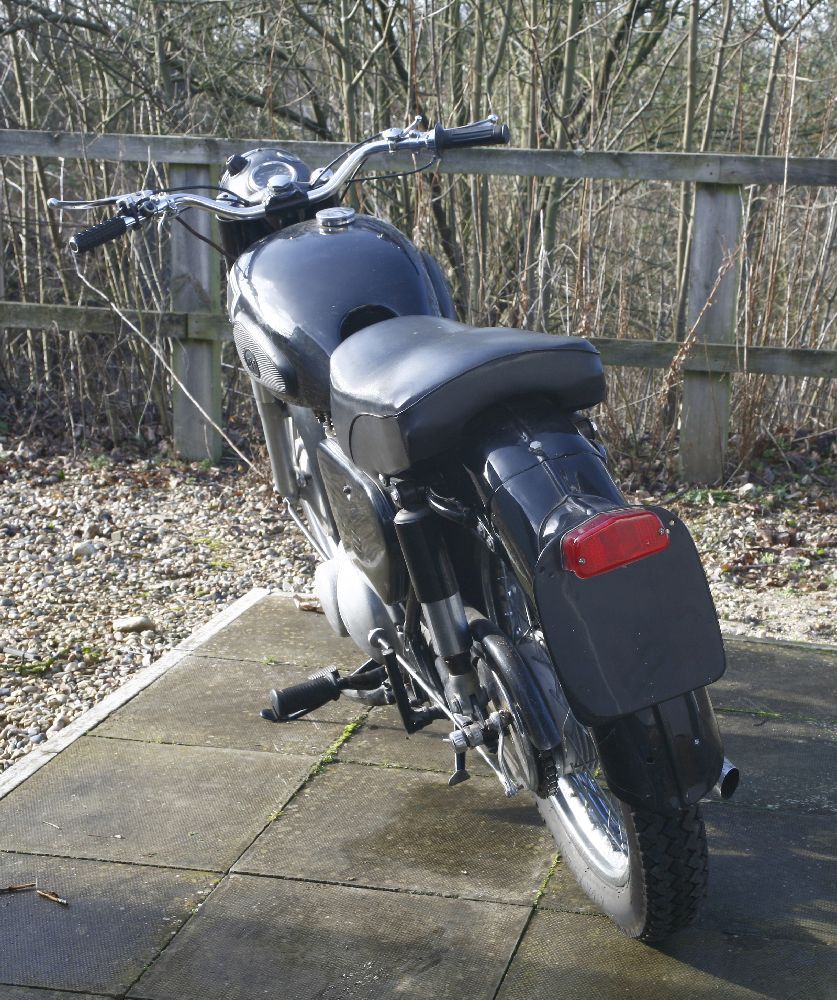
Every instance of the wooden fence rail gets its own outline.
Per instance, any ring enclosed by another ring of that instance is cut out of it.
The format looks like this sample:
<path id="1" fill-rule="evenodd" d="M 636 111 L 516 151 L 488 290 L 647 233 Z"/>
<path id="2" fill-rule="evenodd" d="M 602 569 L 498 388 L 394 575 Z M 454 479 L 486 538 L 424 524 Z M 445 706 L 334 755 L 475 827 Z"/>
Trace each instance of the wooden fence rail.
<path id="1" fill-rule="evenodd" d="M 693 334 L 687 347 L 676 342 L 591 338 L 608 365 L 666 368 L 676 362 L 683 370 L 680 446 L 682 473 L 688 481 L 711 483 L 721 478 L 729 429 L 730 375 L 738 371 L 800 377 L 837 378 L 837 350 L 742 346 L 735 343 L 740 249 L 742 238 L 742 189 L 747 185 L 837 186 L 837 160 L 705 154 L 586 152 L 490 148 L 449 152 L 438 167 L 444 173 L 496 176 L 525 176 L 695 182 L 686 320 Z M 176 449 L 186 458 L 220 457 L 221 441 L 211 423 L 220 423 L 220 342 L 232 337 L 226 318 L 219 313 L 211 249 L 174 231 L 172 299 L 175 312 L 152 316 L 129 315 L 130 320 L 172 341 L 172 366 L 189 395 L 177 388 L 173 402 Z M 172 184 L 210 184 L 210 165 L 218 167 L 231 153 L 258 145 L 284 148 L 313 164 L 327 162 L 348 146 L 338 143 L 219 139 L 171 136 L 89 135 L 20 130 L 0 131 L 0 156 L 26 156 L 172 164 Z M 0 301 L 0 327 L 49 330 L 81 329 L 103 333 L 118 333 L 122 324 L 110 309 Z M 187 397 L 191 394 L 211 418 L 208 422 Z"/>
<path id="2" fill-rule="evenodd" d="M 802 377 L 837 378 L 837 350 L 822 350 L 769 347 L 743 347 L 733 344 L 692 344 L 680 365 L 683 371 L 710 373 L 747 373 Z M 0 301 L 0 327 L 61 331 L 69 329 L 106 334 L 129 332 L 118 316 L 109 308 Z M 232 326 L 223 314 L 207 312 L 171 313 L 148 315 L 125 309 L 124 316 L 151 337 L 158 335 L 167 339 L 183 341 L 232 341 Z M 669 368 L 683 346 L 677 342 L 595 337 L 589 337 L 590 342 L 601 352 L 605 364 L 618 367 Z"/>
<path id="3" fill-rule="evenodd" d="M 525 176 L 633 180 L 656 180 L 733 185 L 768 185 L 837 186 L 837 159 L 697 153 L 561 151 L 490 147 L 447 151 L 437 167 L 442 173 L 493 176 Z M 0 156 L 24 155 L 38 157 L 205 165 L 222 163 L 233 153 L 258 146 L 284 149 L 312 164 L 327 163 L 350 145 L 336 142 L 273 141 L 262 139 L 227 140 L 186 136 L 148 136 L 104 133 L 95 135 L 28 130 L 0 130 Z"/>

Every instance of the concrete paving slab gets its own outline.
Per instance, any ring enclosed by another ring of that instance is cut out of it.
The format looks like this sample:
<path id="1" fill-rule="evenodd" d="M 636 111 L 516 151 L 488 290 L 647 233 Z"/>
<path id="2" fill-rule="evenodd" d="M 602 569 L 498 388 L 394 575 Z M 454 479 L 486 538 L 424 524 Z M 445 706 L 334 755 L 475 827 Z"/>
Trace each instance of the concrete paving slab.
<path id="1" fill-rule="evenodd" d="M 710 862 L 709 897 L 704 901 L 697 926 L 727 934 L 747 933 L 824 944 L 837 944 L 837 840 L 832 817 L 808 816 L 803 817 L 718 804 L 705 808 Z M 579 890 L 570 872 L 559 865 L 546 887 L 539 908 L 584 913 L 596 912 Z"/>
<path id="2" fill-rule="evenodd" d="M 164 674 L 178 665 L 187 654 L 184 643 L 173 648 L 157 661 L 125 680 L 123 684 L 76 718 L 59 733 L 51 736 L 47 743 L 35 749 L 0 775 L 0 800 L 47 762 L 116 711 Z M 262 588 L 255 588 L 212 617 L 210 621 L 197 628 L 186 641 L 190 648 L 198 647 L 223 629 L 241 613 L 266 597 L 268 592 Z"/>
<path id="3" fill-rule="evenodd" d="M 61 934 L 26 917 L 21 925 L 4 920 L 10 897 L 0 896 L 0 1000 L 69 1000 L 69 996 L 120 995 L 144 967 L 147 971 L 131 995 L 157 1000 L 268 995 L 323 998 L 468 995 L 489 1000 L 532 912 L 528 906 L 551 863 L 554 847 L 534 808 L 522 797 L 508 801 L 477 758 L 468 763 L 476 777 L 454 790 L 445 785 L 450 761 L 442 723 L 407 740 L 394 709 L 377 710 L 341 749 L 338 758 L 289 801 L 317 757 L 359 712 L 357 703 L 344 700 L 325 707 L 315 721 L 272 726 L 256 716 L 267 691 L 284 675 L 292 682 L 329 663 L 352 670 L 361 656 L 350 642 L 336 639 L 321 616 L 297 611 L 286 597 L 271 596 L 229 617 L 223 631 L 178 654 L 180 663 L 0 802 L 0 849 L 0 884 L 6 884 L 3 860 L 42 865 L 46 881 L 68 868 L 68 911 L 38 899 L 37 920 L 58 920 Z M 728 753 L 744 770 L 744 784 L 731 804 L 707 806 L 711 862 L 711 892 L 697 925 L 657 951 L 625 940 L 594 909 L 559 862 L 504 981 L 502 996 L 623 997 L 831 997 L 837 939 L 837 792 L 832 781 L 837 755 L 837 656 L 824 651 L 729 639 L 730 671 L 713 693 L 721 718 Z M 150 967 L 150 963 L 195 904 L 183 879 L 195 878 L 196 897 L 245 850 L 241 861 Z M 96 920 L 126 936 L 104 967 L 95 942 L 110 940 Z M 75 979 L 48 978 L 72 946 Z M 62 936 L 74 910 L 88 921 Z M 12 953 L 22 974 L 6 975 Z M 284 812 L 258 836 L 270 816 L 285 804 Z M 146 873 L 135 884 L 122 871 Z"/>
<path id="4" fill-rule="evenodd" d="M 837 945 L 837 838 L 834 819 L 829 816 L 804 816 L 716 804 L 707 806 L 704 812 L 710 851 L 710 890 L 701 912 L 700 925 L 731 933 L 757 933 L 770 936 Z"/>
<path id="5" fill-rule="evenodd" d="M 718 707 L 755 711 L 775 712 L 797 718 L 826 719 L 837 721 L 837 654 L 822 649 L 812 650 L 803 646 L 725 638 L 728 666 L 726 675 L 710 688 L 713 702 Z"/>
<path id="6" fill-rule="evenodd" d="M 600 915 L 600 911 L 582 890 L 570 871 L 560 857 L 544 889 L 538 904 L 539 908 L 571 913 L 594 915 Z"/>
<path id="7" fill-rule="evenodd" d="M 395 998 L 492 998 L 529 913 L 529 908 L 463 900 L 232 875 L 213 894 L 202 909 L 131 991 L 130 997 L 169 1000 L 250 1000 L 254 997 L 283 997 L 295 1000 L 391 1000 Z"/>
<path id="8" fill-rule="evenodd" d="M 331 665 L 344 669 L 354 669 L 363 662 L 364 656 L 350 639 L 337 637 L 322 614 L 298 611 L 289 596 L 271 595 L 246 611 L 220 633 L 201 645 L 200 655 L 232 660 L 250 659 L 261 663 L 267 656 L 279 663 L 292 663 L 315 670 Z"/>
<path id="9" fill-rule="evenodd" d="M 681 932 L 656 949 L 623 937 L 610 922 L 597 917 L 538 911 L 528 927 L 497 997 L 503 1000 L 588 1000 L 658 1000 L 687 997 L 691 1000 L 792 1000 L 832 1000 L 837 994 L 837 950 L 817 945 L 695 930 Z"/>
<path id="10" fill-rule="evenodd" d="M 241 872 L 356 883 L 377 888 L 402 889 L 529 904 L 548 871 L 554 854 L 553 843 L 531 802 L 523 796 L 506 800 L 496 780 L 479 777 L 449 789 L 445 775 L 340 763 L 328 767 L 304 788 L 234 867 Z"/>
<path id="11" fill-rule="evenodd" d="M 0 984 L 0 1000 L 108 1000 L 108 998 L 101 995 L 95 996 L 88 993 L 81 994 L 76 992 L 70 993 L 60 991 L 46 990 L 17 986 L 7 986 Z"/>
<path id="12" fill-rule="evenodd" d="M 226 870 L 259 833 L 271 814 L 288 800 L 315 762 L 313 757 L 167 745 L 84 737 L 0 802 L 0 849 L 220 871 Z"/>
<path id="13" fill-rule="evenodd" d="M 280 724 L 267 722 L 259 716 L 259 710 L 268 704 L 267 694 L 272 687 L 297 683 L 311 672 L 290 666 L 280 667 L 253 662 L 216 661 L 190 656 L 145 692 L 97 727 L 92 735 L 181 744 L 321 755 L 342 732 L 343 728 L 361 714 L 364 706 L 343 698 L 298 721 Z"/>
<path id="14" fill-rule="evenodd" d="M 66 908 L 28 892 L 0 896 L 0 983 L 0 998 L 11 997 L 20 1000 L 27 996 L 22 986 L 110 995 L 124 992 L 165 945 L 211 889 L 217 877 L 210 873 L 29 855 L 0 853 L 0 885 L 34 881 L 60 894 L 69 904 Z"/>
<path id="15" fill-rule="evenodd" d="M 837 813 L 837 783 L 832 779 L 837 773 L 837 725 L 829 722 L 797 722 L 744 714 L 718 713 L 726 755 L 741 769 L 742 780 L 730 804 L 735 807 L 754 806 L 800 813 Z"/>
<path id="16" fill-rule="evenodd" d="M 373 708 L 363 725 L 341 749 L 340 754 L 342 760 L 423 770 L 433 770 L 450 774 L 453 769 L 453 749 L 444 739 L 450 733 L 452 726 L 443 719 L 408 737 L 395 706 Z M 467 756 L 467 767 L 470 773 L 488 775 L 494 773 L 477 752 L 470 752 Z"/>

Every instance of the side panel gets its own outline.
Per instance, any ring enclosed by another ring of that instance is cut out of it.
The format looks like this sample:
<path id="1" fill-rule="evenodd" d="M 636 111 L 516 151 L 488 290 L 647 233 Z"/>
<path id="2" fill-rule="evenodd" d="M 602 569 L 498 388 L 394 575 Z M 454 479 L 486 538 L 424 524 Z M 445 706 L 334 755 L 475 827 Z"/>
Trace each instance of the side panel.
<path id="1" fill-rule="evenodd" d="M 395 511 L 391 502 L 375 481 L 353 466 L 334 441 L 326 439 L 320 443 L 317 453 L 318 461 L 332 513 L 340 536 L 350 560 L 366 577 L 386 605 L 395 605 L 404 598 L 407 588 L 406 569 L 394 528 Z"/>
<path id="2" fill-rule="evenodd" d="M 560 536 L 556 535 L 541 552 L 535 571 L 535 599 L 544 628 L 545 637 L 570 706 L 581 721 L 591 725 L 624 716 L 717 681 L 725 670 L 725 656 L 716 614 L 696 549 L 687 529 L 676 516 L 661 508 L 653 508 L 670 532 L 669 548 L 624 567 L 582 580 L 561 567 Z"/>

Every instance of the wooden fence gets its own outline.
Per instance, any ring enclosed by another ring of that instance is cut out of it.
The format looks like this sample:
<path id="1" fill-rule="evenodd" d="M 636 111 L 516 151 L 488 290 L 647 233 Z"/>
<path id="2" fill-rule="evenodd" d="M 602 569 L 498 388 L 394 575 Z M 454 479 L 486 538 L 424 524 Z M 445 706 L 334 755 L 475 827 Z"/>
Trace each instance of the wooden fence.
<path id="1" fill-rule="evenodd" d="M 687 481 L 709 483 L 721 478 L 729 430 L 730 374 L 737 372 L 837 378 L 837 351 L 745 346 L 736 343 L 736 318 L 739 283 L 738 254 L 742 236 L 742 188 L 747 185 L 837 186 L 837 160 L 704 154 L 561 152 L 493 148 L 449 152 L 438 167 L 443 173 L 687 182 L 695 183 L 686 320 L 693 337 L 687 346 L 671 341 L 592 338 L 607 365 L 668 368 L 676 358 L 683 371 L 680 447 L 682 474 Z M 172 232 L 172 301 L 175 311 L 155 318 L 155 324 L 172 343 L 172 365 L 184 389 L 175 387 L 173 410 L 176 449 L 184 458 L 219 458 L 221 441 L 211 422 L 221 423 L 220 343 L 232 335 L 219 306 L 212 250 L 175 226 Z M 236 141 L 171 136 L 87 135 L 18 130 L 0 131 L 0 155 L 170 163 L 172 186 L 210 184 L 229 154 L 256 145 L 283 147 L 309 162 L 328 162 L 347 146 L 339 143 Z M 0 328 L 118 330 L 120 322 L 109 309 L 0 301 Z M 207 231 L 211 219 L 202 213 L 193 223 Z M 188 398 L 190 394 L 210 416 L 208 422 Z"/>

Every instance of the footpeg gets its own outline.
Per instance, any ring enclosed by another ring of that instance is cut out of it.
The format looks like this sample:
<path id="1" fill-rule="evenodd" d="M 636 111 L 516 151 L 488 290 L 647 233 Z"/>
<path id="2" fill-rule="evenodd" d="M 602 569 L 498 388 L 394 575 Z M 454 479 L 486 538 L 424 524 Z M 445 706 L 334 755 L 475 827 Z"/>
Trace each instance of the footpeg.
<path id="1" fill-rule="evenodd" d="M 332 701 L 337 700 L 344 691 L 368 692 L 370 696 L 368 700 L 380 703 L 377 695 L 386 677 L 386 670 L 371 659 L 357 670 L 345 677 L 341 677 L 337 668 L 327 668 L 313 675 L 303 682 L 283 688 L 270 690 L 271 706 L 260 711 L 262 718 L 274 722 L 283 722 L 298 719 Z"/>
<path id="2" fill-rule="evenodd" d="M 522 787 L 509 771 L 504 759 L 505 735 L 509 720 L 504 713 L 494 712 L 489 717 L 484 728 L 475 723 L 467 723 L 461 716 L 455 718 L 460 727 L 448 735 L 447 740 L 453 746 L 455 759 L 455 770 L 448 783 L 453 786 L 471 777 L 465 768 L 465 754 L 468 749 L 473 748 L 480 753 L 495 773 L 500 781 L 507 797 L 512 797 L 518 793 Z M 496 754 L 489 755 L 483 746 L 486 741 L 486 735 L 495 735 L 497 740 Z M 491 760 L 491 756 L 496 756 L 496 764 Z"/>
<path id="3" fill-rule="evenodd" d="M 451 787 L 468 780 L 471 776 L 466 767 L 466 753 L 471 745 L 466 730 L 458 729 L 451 732 L 447 738 L 454 750 L 454 771 L 448 782 Z"/>
<path id="4" fill-rule="evenodd" d="M 289 721 L 300 717 L 340 697 L 339 672 L 333 668 L 319 672 L 301 683 L 284 688 L 271 690 L 270 695 L 271 707 L 277 721 Z"/>

